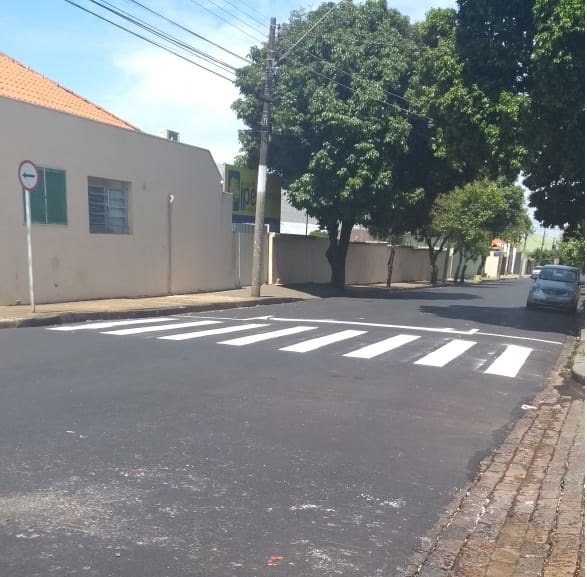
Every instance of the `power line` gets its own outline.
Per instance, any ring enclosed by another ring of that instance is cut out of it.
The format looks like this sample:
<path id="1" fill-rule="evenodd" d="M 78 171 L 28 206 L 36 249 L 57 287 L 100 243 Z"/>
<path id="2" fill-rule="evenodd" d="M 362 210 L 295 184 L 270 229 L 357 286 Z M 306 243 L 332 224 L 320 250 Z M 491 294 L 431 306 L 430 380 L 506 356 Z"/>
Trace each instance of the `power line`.
<path id="1" fill-rule="evenodd" d="M 209 2 L 230 16 L 236 20 L 242 23 L 246 26 L 257 32 L 258 32 L 258 29 L 247 22 L 238 16 L 226 9 L 221 6 L 214 0 L 208 0 Z"/>
<path id="2" fill-rule="evenodd" d="M 238 59 L 248 63 L 252 63 L 249 59 L 231 51 L 186 27 L 158 12 L 144 5 L 136 0 L 127 0 L 164 20 L 186 32 L 206 42 L 219 49 L 224 51 Z"/>
<path id="3" fill-rule="evenodd" d="M 258 36 L 254 36 L 249 33 L 238 26 L 235 25 L 227 19 L 219 15 L 212 10 L 202 4 L 196 0 L 189 0 L 194 4 L 207 11 L 213 15 L 217 18 L 227 23 L 232 27 L 238 30 L 247 36 L 251 38 L 257 42 L 264 42 L 264 39 L 262 39 Z"/>
<path id="4" fill-rule="evenodd" d="M 222 69 L 226 72 L 234 72 L 236 68 L 227 63 L 220 60 L 215 57 L 200 50 L 168 34 L 160 29 L 156 28 L 137 18 L 133 15 L 127 12 L 115 8 L 111 3 L 106 0 L 99 1 L 97 0 L 88 0 L 92 3 L 112 13 L 138 27 L 143 29 L 160 38 L 169 42 L 186 51 L 197 55 L 204 60 Z"/>
<path id="5" fill-rule="evenodd" d="M 278 59 L 277 64 L 283 59 L 287 57 L 289 53 L 293 51 L 299 43 L 319 25 L 325 18 L 329 16 L 338 5 L 338 3 L 335 3 L 318 21 L 311 26 L 309 30 L 304 33 L 282 56 Z"/>
<path id="6" fill-rule="evenodd" d="M 120 29 L 155 46 L 164 50 L 171 54 L 180 58 L 202 69 L 228 81 L 234 84 L 234 79 L 229 78 L 196 62 L 185 56 L 176 52 L 173 50 L 155 41 L 133 31 L 111 20 L 76 3 L 72 0 L 64 0 L 68 3 L 91 15 Z"/>
<path id="7" fill-rule="evenodd" d="M 359 90 L 355 89 L 336 80 L 302 63 L 296 61 L 291 57 L 286 57 L 286 59 L 304 67 L 310 72 L 327 80 L 330 82 L 348 90 L 354 94 L 358 94 Z M 373 101 L 395 109 L 400 110 L 410 115 L 431 121 L 432 119 L 402 107 L 397 104 L 374 98 L 372 98 Z"/>
<path id="8" fill-rule="evenodd" d="M 241 9 L 240 7 L 233 3 L 229 0 L 224 0 L 224 1 L 238 11 L 246 16 L 251 20 L 264 27 L 266 25 L 265 22 L 263 22 L 255 18 L 248 13 Z M 254 10 L 254 8 L 252 5 L 248 5 L 248 7 Z M 257 9 L 256 11 L 260 14 L 260 13 Z M 267 20 L 269 20 L 269 17 L 267 17 Z"/>
<path id="9" fill-rule="evenodd" d="M 332 62 L 328 60 L 320 58 L 320 57 L 305 49 L 302 49 L 305 53 L 312 57 L 316 60 L 331 65 L 335 71 L 339 72 L 346 75 L 350 77 L 354 77 L 358 78 L 367 82 L 367 79 L 355 73 L 349 72 L 338 67 Z M 397 94 L 382 88 L 383 91 L 388 95 L 401 100 L 408 104 L 411 104 L 409 100 Z"/>

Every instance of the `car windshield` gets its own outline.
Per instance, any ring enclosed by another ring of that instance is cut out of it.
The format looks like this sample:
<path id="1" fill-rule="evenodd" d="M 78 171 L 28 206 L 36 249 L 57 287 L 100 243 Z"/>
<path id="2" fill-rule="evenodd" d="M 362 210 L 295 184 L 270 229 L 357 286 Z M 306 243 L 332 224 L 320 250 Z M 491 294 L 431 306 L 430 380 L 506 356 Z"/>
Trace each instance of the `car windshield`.
<path id="1" fill-rule="evenodd" d="M 570 270 L 562 270 L 550 268 L 545 268 L 541 270 L 539 277 L 541 280 L 554 281 L 568 283 L 577 283 L 577 272 Z"/>

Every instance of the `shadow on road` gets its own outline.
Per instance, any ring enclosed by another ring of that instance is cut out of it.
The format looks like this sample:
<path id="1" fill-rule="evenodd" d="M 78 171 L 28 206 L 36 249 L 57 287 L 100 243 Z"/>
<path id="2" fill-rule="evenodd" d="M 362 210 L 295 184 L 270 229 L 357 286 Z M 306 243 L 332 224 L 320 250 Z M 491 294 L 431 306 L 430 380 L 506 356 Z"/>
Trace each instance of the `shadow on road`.
<path id="1" fill-rule="evenodd" d="M 427 283 L 422 283 L 422 288 L 426 287 L 428 290 L 416 289 L 403 289 L 393 288 L 389 289 L 382 285 L 364 286 L 347 286 L 343 289 L 337 289 L 329 285 L 314 284 L 294 285 L 289 285 L 290 288 L 322 298 L 346 298 L 369 299 L 381 299 L 385 300 L 398 299 L 423 300 L 472 300 L 482 298 L 476 295 L 465 292 L 457 291 L 436 290 Z M 444 288 L 440 284 L 437 289 Z M 446 286 L 455 287 L 452 284 Z"/>
<path id="2" fill-rule="evenodd" d="M 524 307 L 511 308 L 458 305 L 451 305 L 446 306 L 426 305 L 419 307 L 422 312 L 434 315 L 443 318 L 472 321 L 481 324 L 513 328 L 530 331 L 551 332 L 575 336 L 584 325 L 584 313 L 580 311 L 574 317 L 558 311 L 542 310 L 529 310 Z"/>

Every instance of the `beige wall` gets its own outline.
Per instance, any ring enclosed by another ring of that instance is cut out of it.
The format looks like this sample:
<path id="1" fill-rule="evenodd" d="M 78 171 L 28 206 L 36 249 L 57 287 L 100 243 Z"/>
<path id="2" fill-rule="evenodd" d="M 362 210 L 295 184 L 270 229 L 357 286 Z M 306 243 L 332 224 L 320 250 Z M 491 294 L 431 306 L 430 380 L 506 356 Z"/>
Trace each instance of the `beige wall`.
<path id="1" fill-rule="evenodd" d="M 328 245 L 327 239 L 292 235 L 271 234 L 269 238 L 269 271 L 268 276 L 270 284 L 325 283 L 330 282 L 330 267 L 325 256 Z M 384 243 L 350 243 L 346 266 L 346 284 L 369 284 L 387 282 L 387 264 L 390 248 Z M 392 282 L 404 282 L 430 279 L 430 267 L 427 249 L 420 249 L 409 247 L 397 247 L 394 262 Z M 446 251 L 438 257 L 439 275 L 443 274 Z"/>
<path id="2" fill-rule="evenodd" d="M 232 261 L 231 196 L 223 193 L 219 174 L 209 151 L 61 113 L 0 97 L 1 154 L 0 159 L 0 304 L 28 302 L 26 235 L 22 197 L 17 171 L 20 161 L 28 159 L 43 167 L 66 170 L 67 204 L 67 225 L 32 225 L 32 235 L 36 301 L 40 303 L 107 297 L 149 295 L 229 288 L 234 286 Z M 89 229 L 87 181 L 89 176 L 130 182 L 129 205 L 130 235 L 90 234 Z M 169 195 L 174 195 L 174 202 L 169 209 Z"/>

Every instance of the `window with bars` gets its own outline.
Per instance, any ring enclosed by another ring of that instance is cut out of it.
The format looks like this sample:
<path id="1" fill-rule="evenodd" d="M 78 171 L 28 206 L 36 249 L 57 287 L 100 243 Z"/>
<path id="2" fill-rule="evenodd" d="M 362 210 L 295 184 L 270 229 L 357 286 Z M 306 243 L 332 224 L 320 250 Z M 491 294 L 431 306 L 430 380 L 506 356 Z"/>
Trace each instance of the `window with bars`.
<path id="1" fill-rule="evenodd" d="M 128 196 L 130 183 L 97 178 L 88 178 L 88 187 L 89 223 L 90 233 L 123 234 L 129 234 Z"/>
<path id="2" fill-rule="evenodd" d="M 41 167 L 37 167 L 38 171 L 38 184 L 30 193 L 31 222 L 42 224 L 56 224 L 67 225 L 66 178 L 66 174 L 64 170 Z M 23 215 L 24 213 L 24 190 L 23 192 Z"/>

